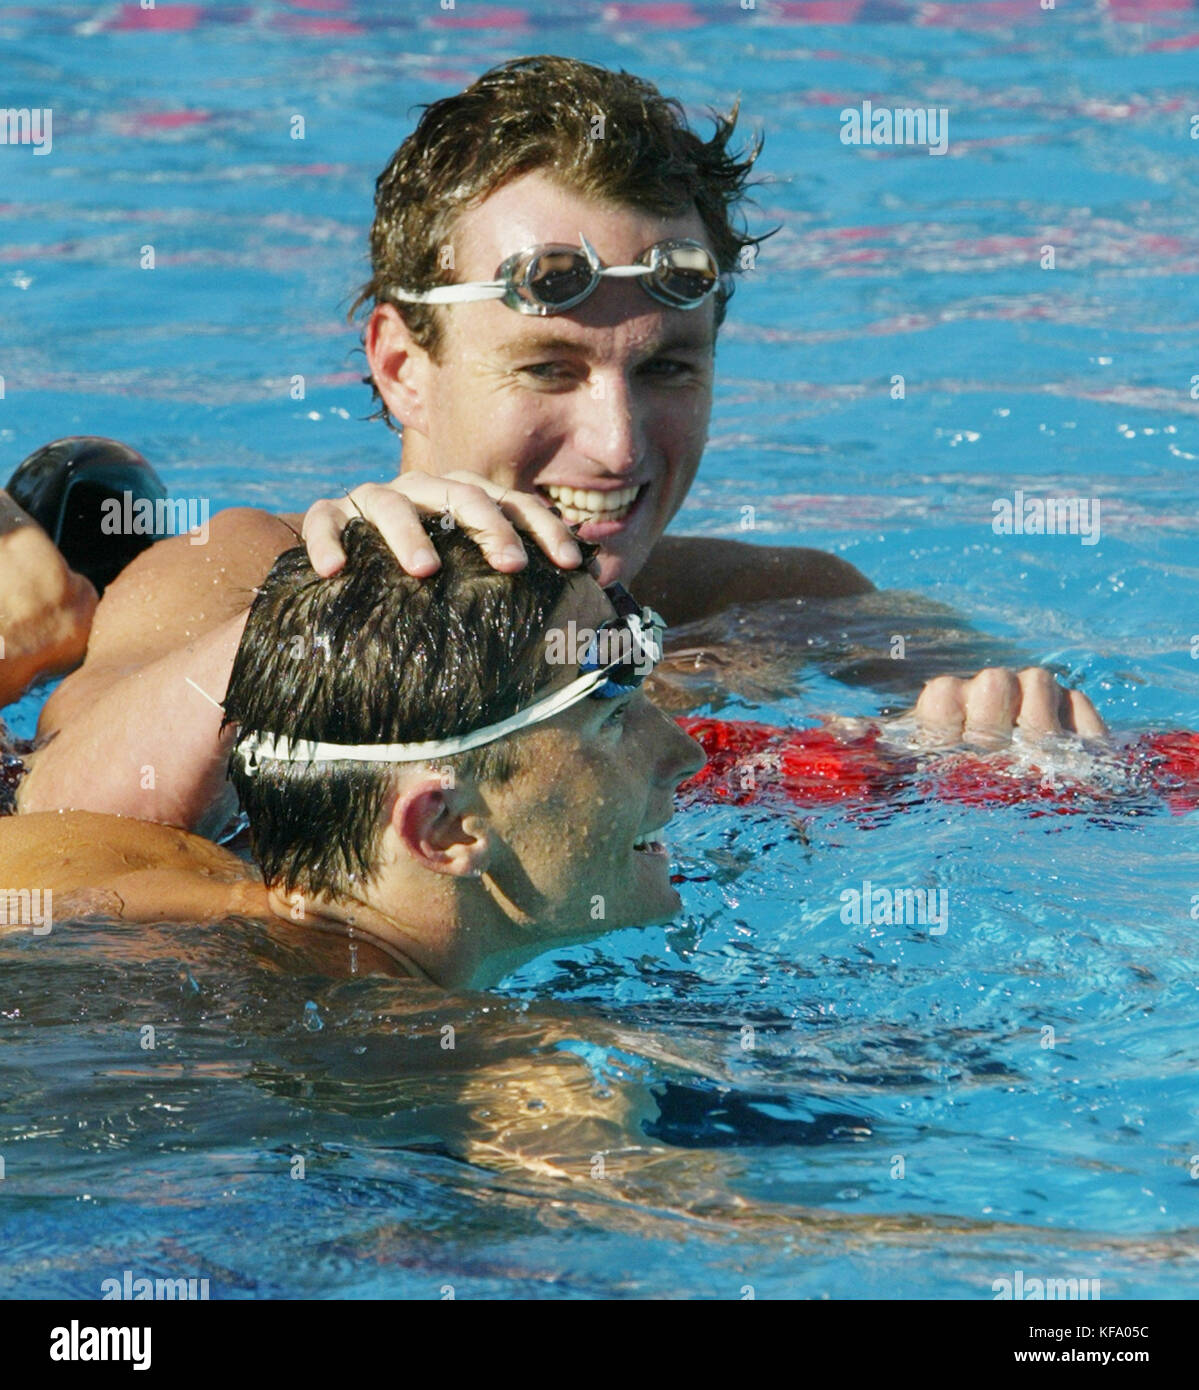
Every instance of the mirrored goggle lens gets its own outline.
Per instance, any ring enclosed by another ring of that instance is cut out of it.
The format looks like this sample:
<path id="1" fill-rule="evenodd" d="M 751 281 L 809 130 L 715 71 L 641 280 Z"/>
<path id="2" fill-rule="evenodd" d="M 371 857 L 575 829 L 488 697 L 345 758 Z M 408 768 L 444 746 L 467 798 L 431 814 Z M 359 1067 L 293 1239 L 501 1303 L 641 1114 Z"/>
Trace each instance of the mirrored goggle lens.
<path id="1" fill-rule="evenodd" d="M 650 264 L 651 274 L 644 282 L 650 292 L 667 303 L 692 306 L 701 302 L 716 286 L 719 276 L 718 268 L 709 252 L 701 246 L 683 244 L 664 249 L 655 248 Z"/>
<path id="2" fill-rule="evenodd" d="M 568 307 L 588 294 L 595 282 L 595 272 L 579 248 L 555 247 L 541 250 L 517 264 L 513 278 L 522 297 L 544 306 L 561 308 Z"/>

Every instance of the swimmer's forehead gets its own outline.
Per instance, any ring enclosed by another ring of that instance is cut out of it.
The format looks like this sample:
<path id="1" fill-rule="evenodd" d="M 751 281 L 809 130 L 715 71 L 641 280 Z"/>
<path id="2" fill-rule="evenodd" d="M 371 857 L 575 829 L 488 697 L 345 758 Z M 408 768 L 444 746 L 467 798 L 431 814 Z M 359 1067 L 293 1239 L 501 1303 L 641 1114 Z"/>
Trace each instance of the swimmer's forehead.
<path id="1" fill-rule="evenodd" d="M 590 570 L 573 571 L 555 610 L 555 617 L 559 610 L 566 609 L 568 618 L 573 617 L 576 623 L 596 626 L 617 616 L 614 605 Z"/>

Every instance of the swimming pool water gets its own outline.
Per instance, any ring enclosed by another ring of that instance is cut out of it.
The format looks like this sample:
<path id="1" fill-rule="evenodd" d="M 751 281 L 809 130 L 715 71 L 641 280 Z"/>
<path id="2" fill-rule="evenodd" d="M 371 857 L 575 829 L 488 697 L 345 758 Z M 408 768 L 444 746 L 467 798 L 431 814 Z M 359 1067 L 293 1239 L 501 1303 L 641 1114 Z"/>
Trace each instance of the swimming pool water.
<path id="1" fill-rule="evenodd" d="M 679 530 L 836 549 L 889 592 L 862 602 L 739 611 L 698 635 L 736 641 L 746 670 L 723 714 L 783 722 L 904 707 L 927 668 L 968 670 L 999 653 L 1051 663 L 1090 694 L 1114 729 L 1199 727 L 1199 509 L 1196 359 L 1198 12 L 1118 3 L 1042 11 L 1015 5 L 598 5 L 397 9 L 378 0 L 317 3 L 0 9 L 6 105 L 54 107 L 53 155 L 0 148 L 0 447 L 9 467 L 49 437 L 112 434 L 143 450 L 178 495 L 287 509 L 395 468 L 396 442 L 374 422 L 345 308 L 363 273 L 374 177 L 410 126 L 410 112 L 508 55 L 553 50 L 632 69 L 678 95 L 695 115 L 736 98 L 766 137 L 755 225 L 782 224 L 738 289 L 722 339 L 711 443 Z M 0 942 L 0 1293 L 94 1297 L 108 1276 L 209 1277 L 213 1296 L 578 1297 L 988 1297 L 1002 1276 L 1101 1277 L 1104 1296 L 1194 1297 L 1199 1120 L 1199 870 L 1193 815 L 1040 816 L 912 799 L 874 816 L 689 808 L 671 830 L 685 907 L 677 923 L 548 954 L 490 993 L 449 1000 L 416 987 L 298 978 L 253 929 L 79 927 Z M 842 146 L 838 113 L 863 101 L 950 109 L 950 153 Z M 994 536 L 991 503 L 1015 492 L 1100 498 L 1102 539 Z M 843 924 L 840 893 L 866 880 L 950 891 L 949 930 Z M 898 631 L 914 650 L 884 691 L 858 678 Z M 13 721 L 30 731 L 39 700 L 28 698 Z"/>

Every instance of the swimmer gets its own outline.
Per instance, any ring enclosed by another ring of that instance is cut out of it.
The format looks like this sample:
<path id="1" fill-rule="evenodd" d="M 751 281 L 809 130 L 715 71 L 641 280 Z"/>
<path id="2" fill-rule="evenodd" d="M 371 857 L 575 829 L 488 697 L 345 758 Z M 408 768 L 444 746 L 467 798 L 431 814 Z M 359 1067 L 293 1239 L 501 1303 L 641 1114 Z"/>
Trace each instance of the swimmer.
<path id="1" fill-rule="evenodd" d="M 37 814 L 0 820 L 0 882 L 52 890 L 56 916 L 95 911 L 126 921 L 197 921 L 239 916 L 265 923 L 330 973 L 349 973 L 351 935 L 359 970 L 414 976 L 447 988 L 487 986 L 550 945 L 671 918 L 680 905 L 658 834 L 671 817 L 674 789 L 704 763 L 699 746 L 653 706 L 639 687 L 661 645 L 652 615 L 617 587 L 603 590 L 586 570 L 562 571 L 530 545 L 530 563 L 515 575 L 496 572 L 461 530 L 443 532 L 432 518 L 424 527 L 441 567 L 423 582 L 403 573 L 374 527 L 357 519 L 345 530 L 346 565 L 331 579 L 316 576 L 302 547 L 279 556 L 255 599 L 238 647 L 224 704 L 237 738 L 228 769 L 247 814 L 257 871 L 235 855 L 181 829 L 91 813 Z M 571 632 L 583 643 L 555 665 L 553 637 Z"/>
<path id="2" fill-rule="evenodd" d="M 705 143 L 651 83 L 566 57 L 516 59 L 487 72 L 463 92 L 431 104 L 377 181 L 370 277 L 356 304 L 370 310 L 363 341 L 379 415 L 403 434 L 399 475 L 389 483 L 358 486 L 343 501 L 318 501 L 303 518 L 239 507 L 214 516 L 207 545 L 167 539 L 136 559 L 100 605 L 86 661 L 47 700 L 37 730 L 46 740 L 17 792 L 19 810 L 83 809 L 136 816 L 217 835 L 232 812 L 223 772 L 231 742 L 209 693 L 225 689 L 250 598 L 277 556 L 302 534 L 317 573 L 330 576 L 343 561 L 340 531 L 354 514 L 374 523 L 406 571 L 424 577 L 439 566 L 422 521 L 431 515 L 466 532 L 497 571 L 514 573 L 529 562 L 530 544 L 570 571 L 582 562 L 575 536 L 599 546 L 600 581 L 635 584 L 643 599 L 678 625 L 752 600 L 860 596 L 874 587 L 852 564 L 819 550 L 665 534 L 694 481 L 709 430 L 717 335 L 743 254 L 762 240 L 738 229 L 737 214 L 758 151 L 734 152 L 730 118 Z M 925 702 L 939 723 L 1007 732 L 1046 712 L 1066 731 L 1080 715 L 1099 721 L 1085 696 L 1065 698 L 1052 680 L 992 671 L 975 683 L 950 676 Z M 596 111 L 606 115 L 605 137 L 592 138 Z"/>

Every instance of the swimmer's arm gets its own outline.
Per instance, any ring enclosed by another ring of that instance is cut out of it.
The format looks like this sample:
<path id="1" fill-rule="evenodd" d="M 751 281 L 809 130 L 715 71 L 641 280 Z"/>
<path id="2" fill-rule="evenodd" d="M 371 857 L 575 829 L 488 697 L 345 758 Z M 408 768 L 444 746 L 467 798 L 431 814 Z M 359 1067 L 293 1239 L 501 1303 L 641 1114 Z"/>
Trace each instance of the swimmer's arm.
<path id="1" fill-rule="evenodd" d="M 470 1123 L 462 1136 L 465 1159 L 493 1171 L 525 1172 L 592 1185 L 600 1177 L 609 1179 L 604 1188 L 611 1197 L 621 1198 L 620 1175 L 648 1151 L 642 1123 L 658 1116 L 658 1106 L 646 1088 L 628 1081 L 602 1089 L 586 1063 L 576 1056 L 539 1049 L 536 1055 L 486 1064 L 465 1073 L 459 1098 L 468 1109 Z M 603 1171 L 596 1169 L 596 1156 L 605 1155 Z"/>
<path id="2" fill-rule="evenodd" d="M 665 536 L 659 541 L 633 583 L 638 598 L 660 610 L 673 627 L 705 618 L 735 604 L 790 597 L 831 598 L 871 592 L 875 586 L 852 565 L 835 555 L 810 548 L 754 545 L 742 542 L 701 537 Z"/>
<path id="3" fill-rule="evenodd" d="M 0 708 L 19 697 L 34 680 L 70 669 L 83 659 L 97 602 L 95 590 L 87 580 L 70 569 L 51 540 L 6 493 L 0 489 Z"/>
<path id="4" fill-rule="evenodd" d="M 881 607 L 872 623 L 859 614 L 853 638 L 831 643 L 821 662 L 836 680 L 909 699 L 926 689 L 917 717 L 922 724 L 943 720 L 946 689 L 953 694 L 982 668 L 979 686 L 1000 685 L 1010 703 L 1012 690 L 1033 680 L 1053 698 L 1065 699 L 1049 671 L 1027 668 L 1029 653 L 1013 643 L 977 631 L 949 607 L 917 596 L 894 594 L 894 612 Z M 836 598 L 876 593 L 875 587 L 850 564 L 833 555 L 814 550 L 693 537 L 666 537 L 658 543 L 635 585 L 637 596 L 660 610 L 674 628 L 713 615 L 728 606 L 767 599 Z M 685 665 L 665 663 L 655 688 L 654 699 L 668 709 L 692 708 L 701 703 L 715 703 L 744 688 L 746 673 L 737 642 L 726 639 L 719 643 L 704 642 L 702 660 L 689 648 Z M 797 668 L 787 650 L 785 628 L 774 630 L 774 669 L 765 673 L 776 685 L 762 697 L 778 698 L 798 691 L 783 673 Z M 1098 716 L 1081 707 L 1063 711 L 1063 721 L 1080 716 L 1080 727 L 1102 729 Z M 979 703 L 979 717 L 1003 725 L 1004 720 L 993 699 Z M 754 650 L 747 674 L 762 679 L 763 652 Z M 807 660 L 810 625 L 799 625 L 797 646 Z M 899 660 L 891 648 L 895 633 L 906 634 L 908 646 Z M 960 711 L 956 704 L 950 711 L 951 721 Z"/>

